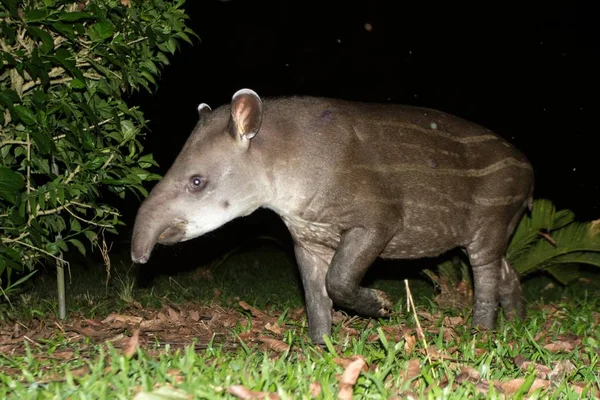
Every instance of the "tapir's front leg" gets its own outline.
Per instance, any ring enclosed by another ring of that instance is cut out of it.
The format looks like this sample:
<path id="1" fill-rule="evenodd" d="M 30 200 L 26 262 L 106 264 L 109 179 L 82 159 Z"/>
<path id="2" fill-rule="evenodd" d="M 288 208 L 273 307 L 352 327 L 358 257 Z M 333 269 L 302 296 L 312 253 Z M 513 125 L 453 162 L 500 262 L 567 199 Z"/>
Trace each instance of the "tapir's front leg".
<path id="1" fill-rule="evenodd" d="M 324 344 L 323 334 L 330 335 L 332 326 L 332 301 L 329 297 L 326 290 L 325 283 L 327 271 L 333 252 L 329 255 L 325 249 L 318 255 L 297 244 L 295 247 L 296 258 L 304 287 L 306 307 L 308 319 L 309 336 L 314 344 Z"/>
<path id="2" fill-rule="evenodd" d="M 334 303 L 368 316 L 379 317 L 389 316 L 393 305 L 392 301 L 380 290 L 361 287 L 360 283 L 367 270 L 380 254 L 389 241 L 392 235 L 382 234 L 382 231 L 364 228 L 352 228 L 343 234 L 340 242 L 327 273 L 326 282 L 327 291 Z"/>

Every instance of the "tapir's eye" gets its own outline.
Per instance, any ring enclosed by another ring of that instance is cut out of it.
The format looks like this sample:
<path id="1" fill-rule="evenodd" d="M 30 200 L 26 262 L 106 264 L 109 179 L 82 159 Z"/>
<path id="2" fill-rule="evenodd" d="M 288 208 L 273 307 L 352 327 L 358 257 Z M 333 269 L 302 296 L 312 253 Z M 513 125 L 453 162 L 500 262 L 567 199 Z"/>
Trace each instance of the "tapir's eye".
<path id="1" fill-rule="evenodd" d="M 198 175 L 195 175 L 190 178 L 190 189 L 196 191 L 203 188 L 205 185 L 206 181 L 202 176 Z"/>

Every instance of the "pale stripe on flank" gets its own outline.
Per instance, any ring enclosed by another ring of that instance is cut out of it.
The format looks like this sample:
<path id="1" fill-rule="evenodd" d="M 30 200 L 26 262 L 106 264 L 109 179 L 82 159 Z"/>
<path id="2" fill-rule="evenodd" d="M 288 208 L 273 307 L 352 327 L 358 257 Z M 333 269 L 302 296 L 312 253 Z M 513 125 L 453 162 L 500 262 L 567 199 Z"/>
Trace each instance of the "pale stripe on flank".
<path id="1" fill-rule="evenodd" d="M 434 168 L 417 164 L 398 164 L 376 165 L 370 165 L 362 164 L 352 165 L 352 169 L 360 169 L 381 172 L 395 173 L 408 172 L 419 172 L 430 175 L 438 175 L 436 176 L 446 175 L 470 177 L 482 177 L 494 173 L 511 166 L 531 170 L 530 164 L 523 162 L 511 157 L 509 157 L 483 168 L 479 169 L 440 168 Z"/>
<path id="2" fill-rule="evenodd" d="M 433 136 L 464 144 L 477 143 L 490 140 L 499 140 L 499 136 L 492 134 L 484 134 L 475 136 L 457 137 L 449 133 L 435 129 L 428 129 L 414 124 L 401 122 L 397 123 L 391 122 L 373 121 L 380 125 L 390 126 L 399 129 L 404 128 L 408 130 L 414 130 Z"/>

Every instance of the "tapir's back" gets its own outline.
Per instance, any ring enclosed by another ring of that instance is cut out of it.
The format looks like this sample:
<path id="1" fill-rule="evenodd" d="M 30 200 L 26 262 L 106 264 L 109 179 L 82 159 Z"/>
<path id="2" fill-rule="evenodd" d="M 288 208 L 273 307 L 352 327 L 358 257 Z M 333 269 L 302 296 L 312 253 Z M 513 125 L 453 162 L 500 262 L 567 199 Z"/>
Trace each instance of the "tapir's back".
<path id="1" fill-rule="evenodd" d="M 522 153 L 500 137 L 480 126 L 457 117 L 429 109 L 385 104 L 357 103 L 322 98 L 293 98 L 275 102 L 265 109 L 265 123 L 269 125 L 269 108 L 277 110 L 275 119 L 286 118 L 287 112 L 294 116 L 294 127 L 285 132 L 278 131 L 286 137 L 287 144 L 304 158 L 305 163 L 297 168 L 309 177 L 300 191 L 309 200 L 298 206 L 306 218 L 328 223 L 330 219 L 349 227 L 354 223 L 374 223 L 398 221 L 397 231 L 407 231 L 402 235 L 404 255 L 435 255 L 472 239 L 474 226 L 479 223 L 508 224 L 510 219 L 521 210 L 531 195 L 533 180 L 532 167 Z"/>

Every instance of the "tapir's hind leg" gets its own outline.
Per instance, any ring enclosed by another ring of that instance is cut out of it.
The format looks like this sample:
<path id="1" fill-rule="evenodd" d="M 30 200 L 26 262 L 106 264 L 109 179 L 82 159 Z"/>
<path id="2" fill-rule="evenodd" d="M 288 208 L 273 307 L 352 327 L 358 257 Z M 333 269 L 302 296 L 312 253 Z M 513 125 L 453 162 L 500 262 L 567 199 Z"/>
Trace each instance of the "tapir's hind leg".
<path id="1" fill-rule="evenodd" d="M 473 324 L 492 329 L 495 324 L 499 305 L 502 305 L 505 316 L 510 319 L 514 316 L 524 317 L 524 306 L 519 278 L 517 273 L 505 259 L 503 255 L 506 249 L 506 236 L 499 232 L 487 230 L 478 232 L 478 239 L 466 247 L 473 271 L 474 281 L 474 293 Z"/>
<path id="2" fill-rule="evenodd" d="M 502 306 L 504 314 L 509 320 L 516 316 L 522 319 L 525 317 L 525 309 L 521 286 L 519 276 L 513 267 L 503 258 L 502 260 L 500 290 L 500 302 Z"/>
<path id="3" fill-rule="evenodd" d="M 500 294 L 499 288 L 500 276 L 500 269 L 502 262 L 500 257 L 490 262 L 483 264 L 478 264 L 476 259 L 473 259 L 473 254 L 469 253 L 470 262 L 473 270 L 474 284 L 473 325 L 482 327 L 488 329 L 494 328 L 498 309 Z"/>

